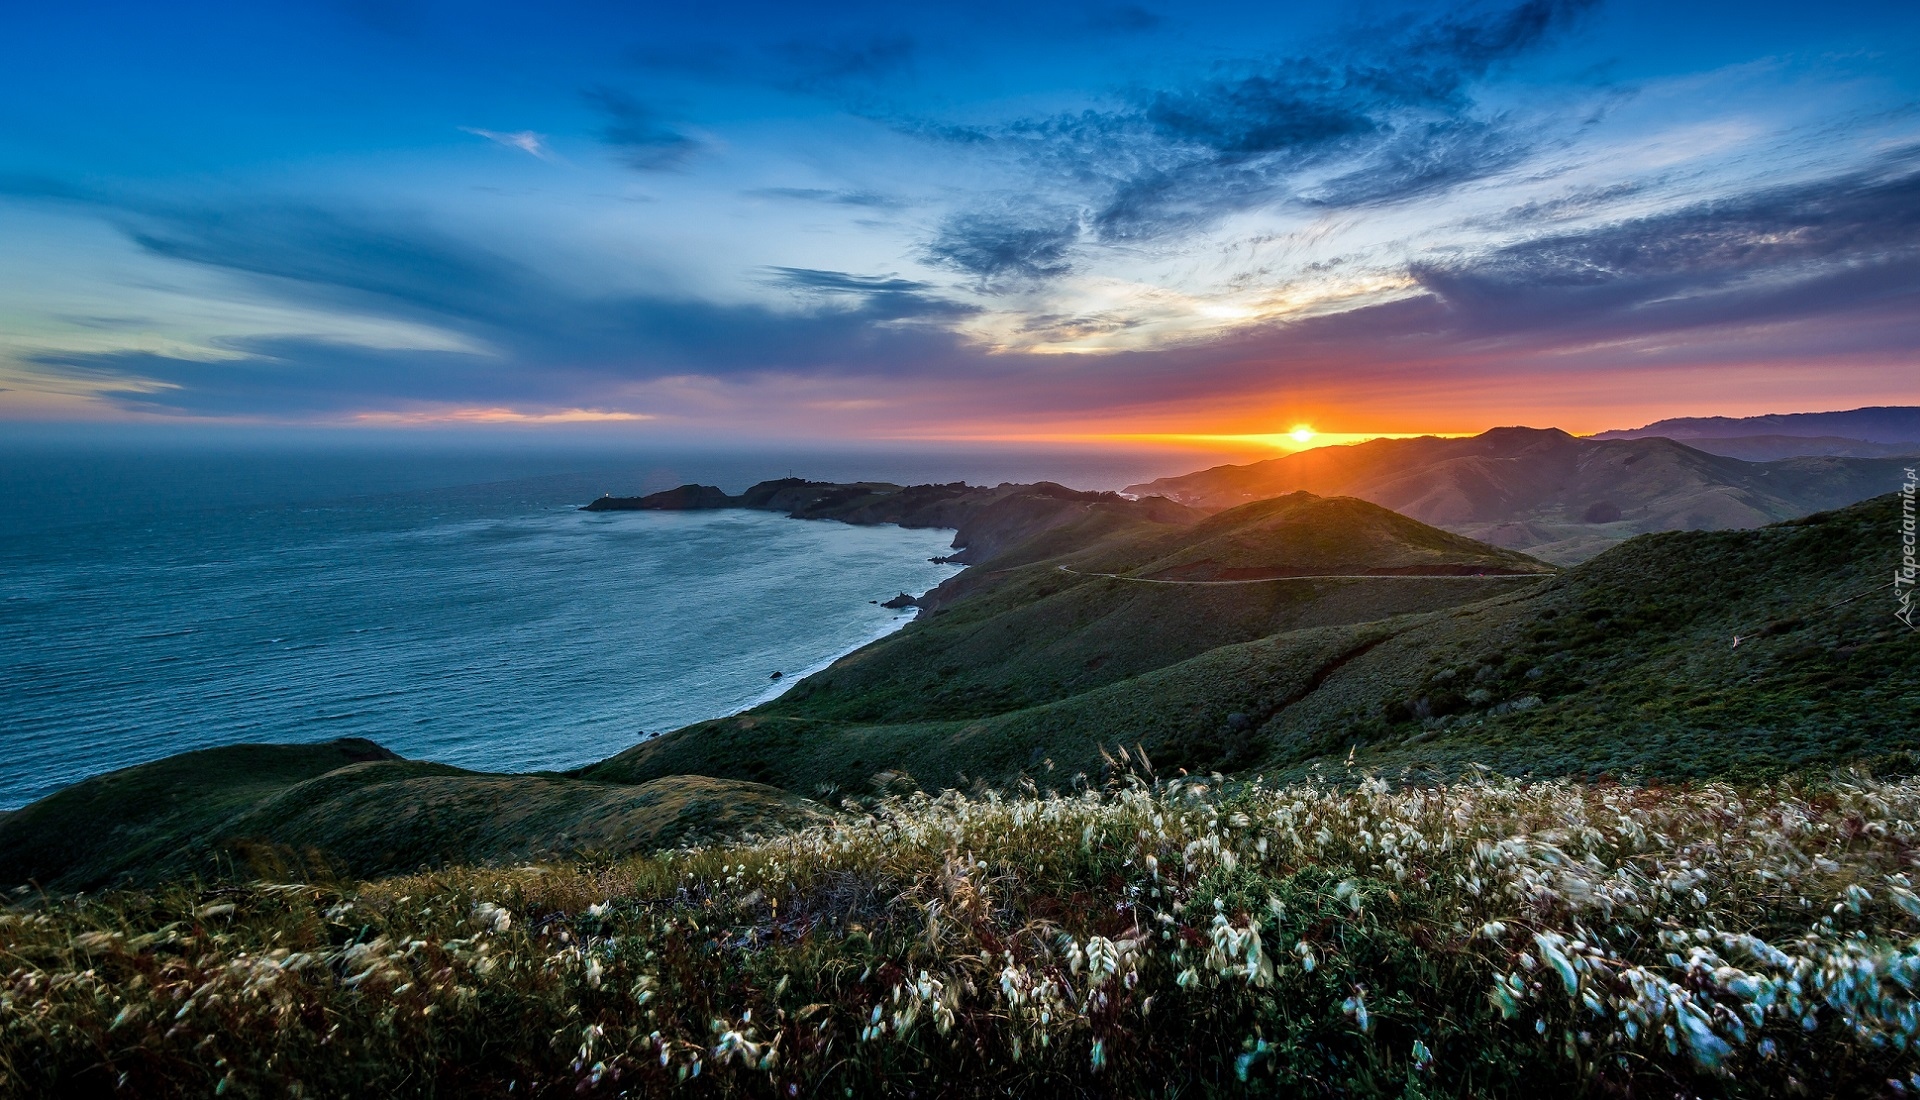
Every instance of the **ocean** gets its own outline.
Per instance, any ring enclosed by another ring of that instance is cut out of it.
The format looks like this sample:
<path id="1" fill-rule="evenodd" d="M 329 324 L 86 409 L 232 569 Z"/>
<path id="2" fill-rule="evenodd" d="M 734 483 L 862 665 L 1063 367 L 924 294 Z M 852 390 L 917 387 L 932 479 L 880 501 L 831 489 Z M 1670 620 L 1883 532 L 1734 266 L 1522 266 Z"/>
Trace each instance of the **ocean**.
<path id="1" fill-rule="evenodd" d="M 151 446 L 33 440 L 0 448 L 0 810 L 17 808 L 84 777 L 208 745 L 368 737 L 403 755 L 489 771 L 566 769 L 606 757 L 654 734 L 749 707 L 912 618 L 877 604 L 901 591 L 919 594 L 957 571 L 927 559 L 948 552 L 952 532 L 794 520 L 763 512 L 585 513 L 578 506 L 607 491 L 624 496 L 696 480 L 736 491 L 771 476 L 990 483 L 1050 479 L 1083 488 L 1109 488 L 1206 464 L 1190 455 L 960 452 L 767 454 L 550 452 L 534 449 L 318 448 Z"/>

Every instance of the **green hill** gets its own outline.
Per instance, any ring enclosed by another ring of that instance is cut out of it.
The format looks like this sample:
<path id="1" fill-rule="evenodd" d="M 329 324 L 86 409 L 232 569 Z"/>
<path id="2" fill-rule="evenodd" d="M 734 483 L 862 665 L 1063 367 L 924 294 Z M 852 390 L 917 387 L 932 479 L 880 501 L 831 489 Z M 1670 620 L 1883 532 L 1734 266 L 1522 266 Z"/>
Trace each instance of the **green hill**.
<path id="1" fill-rule="evenodd" d="M 1447 775 L 1478 762 L 1512 774 L 1635 774 L 1658 778 L 1758 775 L 1865 760 L 1902 771 L 1913 765 L 1920 697 L 1911 680 L 1917 637 L 1893 619 L 1887 581 L 1900 515 L 1896 496 L 1757 530 L 1645 535 L 1563 573 L 1355 501 L 1302 495 L 1244 506 L 1196 523 L 1166 522 L 1135 502 L 1044 490 L 1001 494 L 989 559 L 929 595 L 909 628 L 857 651 L 765 707 L 658 737 L 573 775 L 483 775 L 395 757 L 369 742 L 207 749 L 86 781 L 0 820 L 0 881 L 71 889 L 192 874 L 374 874 L 417 867 L 640 851 L 708 834 L 780 827 L 820 812 L 801 798 L 897 787 L 1065 786 L 1107 768 L 1106 750 L 1140 745 L 1159 769 L 1296 775 L 1346 766 Z"/>
<path id="2" fill-rule="evenodd" d="M 818 816 L 802 800 L 752 783 L 681 775 L 635 786 L 612 785 L 549 775 L 488 775 L 428 762 L 406 761 L 365 739 L 346 739 L 318 745 L 238 745 L 182 754 L 82 781 L 0 820 L 0 884 L 33 883 L 52 890 L 77 890 L 190 876 L 360 877 L 433 866 L 491 863 L 574 855 L 617 856 L 697 839 L 801 824 Z"/>
<path id="3" fill-rule="evenodd" d="M 1128 573 L 1148 579 L 1201 581 L 1269 579 L 1300 576 L 1534 574 L 1553 571 L 1538 560 L 1435 528 L 1353 497 L 1322 498 L 1303 491 L 1227 509 L 1185 529 L 1155 538 L 1142 538 L 1088 561 L 1081 567 Z"/>
<path id="4" fill-rule="evenodd" d="M 1920 728 L 1920 695 L 1907 672 L 1920 654 L 1920 639 L 1892 618 L 1885 580 L 1899 518 L 1898 498 L 1893 496 L 1757 531 L 1677 533 L 1642 537 L 1560 575 L 1539 580 L 1295 581 L 1219 586 L 1145 584 L 1110 578 L 1051 578 L 1038 569 L 850 657 L 766 708 L 659 738 L 594 767 L 589 775 L 633 781 L 686 771 L 757 779 L 800 791 L 827 784 L 862 789 L 873 772 L 906 771 L 930 786 L 1051 781 L 1102 768 L 1101 745 L 1141 744 L 1162 767 L 1298 773 L 1319 764 L 1452 771 L 1479 762 L 1516 774 L 1639 773 L 1670 777 L 1758 773 L 1881 757 L 1903 768 Z M 1393 599 L 1418 599 L 1397 586 L 1473 586 L 1439 609 L 1393 607 Z M 1106 665 L 1088 668 L 1096 638 L 1113 650 Z"/>
<path id="5" fill-rule="evenodd" d="M 967 573 L 922 600 L 932 611 L 899 633 L 861 649 L 750 714 L 703 724 L 650 741 L 585 772 L 594 778 L 632 780 L 682 772 L 741 776 L 806 792 L 825 785 L 859 789 L 878 770 L 906 770 L 936 785 L 964 776 L 1006 781 L 1057 749 L 1086 766 L 1098 741 L 1158 737 L 1162 728 L 1188 729 L 1193 704 L 1155 672 L 1263 638 L 1321 638 L 1328 630 L 1469 603 L 1537 580 L 1552 570 L 1537 561 L 1425 526 L 1361 501 L 1300 495 L 1248 505 L 1173 532 L 1141 529 L 1049 557 L 1050 537 L 1001 552 L 993 561 L 1025 564 Z M 1108 711 L 1105 701 L 1115 694 L 1146 694 L 1132 716 Z"/>

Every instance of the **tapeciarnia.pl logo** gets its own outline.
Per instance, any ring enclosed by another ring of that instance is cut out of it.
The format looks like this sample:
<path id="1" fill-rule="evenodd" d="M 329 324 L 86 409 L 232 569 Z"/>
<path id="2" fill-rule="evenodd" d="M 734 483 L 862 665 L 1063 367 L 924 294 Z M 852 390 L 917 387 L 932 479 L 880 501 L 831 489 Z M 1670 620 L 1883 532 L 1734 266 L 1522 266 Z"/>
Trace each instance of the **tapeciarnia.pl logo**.
<path id="1" fill-rule="evenodd" d="M 1920 487 L 1920 478 L 1913 467 L 1904 468 L 1904 481 L 1902 485 L 1901 558 L 1894 576 L 1893 586 L 1896 592 L 1897 606 L 1894 616 L 1911 629 L 1915 629 L 1913 597 L 1916 580 L 1916 489 Z"/>

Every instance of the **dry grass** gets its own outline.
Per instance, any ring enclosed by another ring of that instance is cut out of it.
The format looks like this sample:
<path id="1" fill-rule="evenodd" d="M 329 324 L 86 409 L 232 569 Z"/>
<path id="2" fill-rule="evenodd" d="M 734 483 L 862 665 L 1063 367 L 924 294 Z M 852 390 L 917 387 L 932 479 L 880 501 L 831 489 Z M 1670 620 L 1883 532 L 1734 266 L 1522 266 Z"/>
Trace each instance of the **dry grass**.
<path id="1" fill-rule="evenodd" d="M 1920 782 L 1654 788 L 1481 780 L 1434 788 L 1160 784 L 1139 767 L 1121 788 L 1070 795 L 909 798 L 850 808 L 845 820 L 806 831 L 611 863 L 453 871 L 376 881 L 345 891 L 291 884 L 25 902 L 0 917 L 0 1091 L 72 1095 L 646 1095 L 676 1087 L 698 1095 L 1195 1095 L 1257 1091 L 1415 1096 L 1893 1094 L 1919 1086 L 1911 1045 L 1920 1030 L 1920 904 L 1911 882 Z"/>

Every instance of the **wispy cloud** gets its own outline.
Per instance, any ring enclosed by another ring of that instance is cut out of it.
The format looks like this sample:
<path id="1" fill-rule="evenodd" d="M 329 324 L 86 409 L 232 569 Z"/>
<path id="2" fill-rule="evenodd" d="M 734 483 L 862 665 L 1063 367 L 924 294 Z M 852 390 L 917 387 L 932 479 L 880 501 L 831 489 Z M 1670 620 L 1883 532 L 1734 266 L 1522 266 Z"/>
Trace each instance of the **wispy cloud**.
<path id="1" fill-rule="evenodd" d="M 1875 166 L 1788 186 L 1774 187 L 1569 233 L 1547 234 L 1452 261 L 1415 264 L 1411 271 L 1420 284 L 1447 304 L 1461 333 L 1490 334 L 1542 329 L 1563 334 L 1561 339 L 1633 339 L 1704 327 L 1776 323 L 1786 317 L 1852 312 L 1869 313 L 1920 297 L 1920 146 L 1887 153 Z"/>
<path id="2" fill-rule="evenodd" d="M 657 109 L 621 90 L 605 86 L 592 88 L 583 93 L 588 103 L 602 112 L 606 120 L 597 135 L 602 142 L 617 149 L 627 166 L 642 171 L 664 171 L 679 167 L 702 149 L 706 143 L 666 120 Z"/>
<path id="3" fill-rule="evenodd" d="M 904 208 L 907 204 L 903 201 L 872 190 L 833 189 L 790 187 L 766 187 L 751 189 L 742 193 L 750 197 L 780 199 L 867 208 L 892 210 Z"/>
<path id="4" fill-rule="evenodd" d="M 770 283 L 818 300 L 852 300 L 859 311 L 877 321 L 951 321 L 980 312 L 980 307 L 956 301 L 942 295 L 932 283 L 901 278 L 896 275 L 873 276 L 828 270 L 787 267 L 768 268 Z"/>
<path id="5" fill-rule="evenodd" d="M 866 96 L 884 82 L 910 71 L 919 49 L 915 39 L 901 32 L 835 41 L 794 40 L 776 47 L 773 52 L 785 71 L 779 83 L 790 90 L 833 97 Z"/>
<path id="6" fill-rule="evenodd" d="M 544 412 L 531 412 L 503 407 L 481 407 L 477 408 L 443 408 L 397 412 L 387 411 L 358 413 L 351 418 L 354 422 L 368 425 L 399 426 L 499 424 L 545 425 L 593 423 L 642 422 L 659 419 L 651 414 L 578 408 Z"/>
<path id="7" fill-rule="evenodd" d="M 1141 5 L 1129 3 L 1094 9 L 1086 15 L 1085 23 L 1088 28 L 1098 33 L 1130 34 L 1147 33 L 1161 28 L 1166 21 L 1161 15 Z"/>
<path id="8" fill-rule="evenodd" d="M 879 400 L 997 416 L 1158 408 L 1286 389 L 1417 398 L 1412 377 L 1456 378 L 1475 371 L 1615 370 L 1621 356 L 1800 370 L 1833 354 L 1891 361 L 1920 345 L 1920 150 L 1901 150 L 1871 167 L 1634 218 L 1599 223 L 1413 264 L 1405 288 L 1386 300 L 1289 321 L 1239 324 L 1180 346 L 1041 359 L 1014 346 L 992 350 L 958 333 L 984 314 L 928 279 L 802 267 L 763 267 L 761 280 L 796 295 L 796 309 L 662 296 L 590 294 L 495 253 L 405 221 L 289 203 L 208 208 L 118 207 L 104 210 L 149 254 L 235 275 L 294 305 L 392 318 L 451 334 L 461 350 L 362 347 L 306 337 L 232 340 L 213 358 L 136 351 L 45 353 L 32 361 L 45 375 L 76 380 L 125 408 L 178 415 L 332 417 L 374 413 L 545 417 L 657 415 L 644 395 L 674 379 L 706 379 L 733 395 L 748 380 L 779 379 L 796 400 Z M 955 265 L 981 277 L 1016 279 L 1067 262 L 1068 226 L 1027 237 L 1018 223 L 952 225 Z M 1024 328 L 1043 342 L 1125 332 L 1143 316 L 1138 307 L 1097 313 L 1035 312 Z"/>
<path id="9" fill-rule="evenodd" d="M 1074 241 L 1045 210 L 1070 202 L 1087 210 L 1082 244 L 1151 242 L 1201 230 L 1236 212 L 1276 205 L 1332 210 L 1391 204 L 1437 193 L 1514 168 L 1536 151 L 1540 138 L 1525 122 L 1479 106 L 1471 89 L 1495 67 L 1538 49 L 1576 21 L 1597 0 L 1527 0 L 1504 8 L 1479 5 L 1436 17 L 1362 28 L 1316 54 L 1225 64 L 1190 82 L 1127 90 L 1120 106 L 990 125 L 910 124 L 907 131 L 941 142 L 1009 151 L 1024 161 L 1035 180 L 1035 211 L 982 210 L 954 217 L 925 248 L 935 262 L 980 275 L 1015 272 L 1027 278 L 1057 277 L 1073 270 Z"/>
<path id="10" fill-rule="evenodd" d="M 1057 213 L 1050 219 L 1043 213 L 1024 215 L 964 214 L 947 219 L 934 239 L 924 245 L 920 253 L 927 262 L 980 278 L 987 287 L 1000 280 L 1035 281 L 1064 275 L 1072 271 L 1071 250 L 1080 237 L 1079 221 Z"/>
<path id="11" fill-rule="evenodd" d="M 474 127 L 462 126 L 458 128 L 463 132 L 477 136 L 507 148 L 515 149 L 542 160 L 553 160 L 552 154 L 545 135 L 529 130 L 506 132 Z"/>

